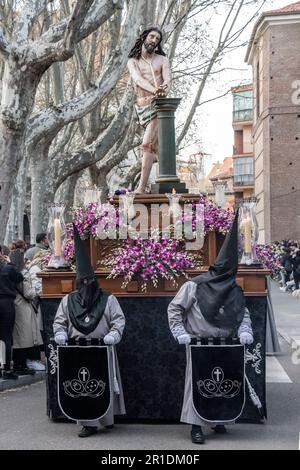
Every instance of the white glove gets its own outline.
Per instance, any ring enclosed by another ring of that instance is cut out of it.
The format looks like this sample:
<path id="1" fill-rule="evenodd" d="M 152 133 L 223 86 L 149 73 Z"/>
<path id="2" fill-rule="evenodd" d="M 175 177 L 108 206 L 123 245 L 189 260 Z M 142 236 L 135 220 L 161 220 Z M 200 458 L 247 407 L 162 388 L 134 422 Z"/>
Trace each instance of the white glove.
<path id="1" fill-rule="evenodd" d="M 190 335 L 186 333 L 184 334 L 183 334 L 177 337 L 177 340 L 179 344 L 190 344 L 191 340 Z"/>
<path id="2" fill-rule="evenodd" d="M 55 342 L 59 345 L 64 345 L 66 342 L 68 338 L 67 338 L 66 334 L 62 332 L 57 332 L 59 333 L 56 333 L 54 338 Z"/>
<path id="3" fill-rule="evenodd" d="M 253 337 L 250 333 L 246 332 L 242 332 L 240 335 L 239 339 L 241 344 L 244 345 L 248 344 L 252 344 L 253 342 Z"/>
<path id="4" fill-rule="evenodd" d="M 116 344 L 121 340 L 118 338 L 113 334 L 109 333 L 105 336 L 104 336 L 103 340 L 106 345 L 112 345 Z"/>

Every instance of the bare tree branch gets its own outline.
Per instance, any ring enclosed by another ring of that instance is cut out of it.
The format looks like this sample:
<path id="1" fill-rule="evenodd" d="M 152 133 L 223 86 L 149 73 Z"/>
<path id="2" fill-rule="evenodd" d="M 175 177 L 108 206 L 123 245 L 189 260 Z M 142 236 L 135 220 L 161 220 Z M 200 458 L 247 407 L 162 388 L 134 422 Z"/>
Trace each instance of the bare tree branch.
<path id="1" fill-rule="evenodd" d="M 123 133 L 122 137 L 117 141 L 112 149 L 108 153 L 100 162 L 98 166 L 98 170 L 101 171 L 105 169 L 107 170 L 107 173 L 121 162 L 127 154 L 131 147 L 133 142 L 136 131 L 137 126 L 135 121 L 131 120 L 128 128 L 125 133 Z"/>
<path id="2" fill-rule="evenodd" d="M 127 51 L 129 50 L 132 40 L 135 35 L 135 31 L 138 20 L 141 16 L 141 1 L 137 7 L 132 1 L 131 8 L 128 13 L 128 17 L 120 44 L 115 50 L 94 86 L 84 93 L 70 101 L 49 110 L 48 109 L 40 113 L 29 120 L 26 139 L 27 145 L 35 146 L 39 139 L 43 137 L 47 133 L 50 139 L 53 134 L 57 134 L 61 128 L 70 122 L 81 118 L 91 111 L 115 86 L 119 78 L 127 63 Z"/>
<path id="3" fill-rule="evenodd" d="M 106 0 L 94 1 L 93 8 L 88 7 L 85 5 L 91 5 L 92 0 L 87 0 L 88 2 L 83 6 L 82 0 L 78 0 L 76 5 L 80 12 L 80 18 L 77 20 L 72 16 L 59 23 L 51 26 L 48 31 L 30 46 L 27 52 L 27 62 L 32 65 L 47 68 L 53 63 L 59 61 L 66 61 L 73 55 L 74 49 L 74 45 L 79 42 L 98 29 L 122 4 L 122 0 Z M 50 30 L 58 33 L 48 38 L 47 34 Z M 72 22 L 68 31 L 70 21 Z M 50 40 L 55 38 L 55 41 Z"/>
<path id="4" fill-rule="evenodd" d="M 104 158 L 116 140 L 116 136 L 120 136 L 128 127 L 130 123 L 133 110 L 133 104 L 134 96 L 132 88 L 128 87 L 124 95 L 119 109 L 110 125 L 101 135 L 97 140 L 69 156 L 60 156 L 51 161 L 49 172 L 53 181 L 55 186 L 57 187 L 70 175 L 83 169 Z"/>
<path id="5" fill-rule="evenodd" d="M 74 7 L 65 32 L 63 40 L 64 46 L 67 51 L 73 51 L 75 45 L 78 41 L 79 36 L 81 27 L 92 4 L 95 0 L 85 0 L 84 2 L 81 0 L 77 0 L 77 1 Z"/>
<path id="6" fill-rule="evenodd" d="M 241 12 L 242 7 L 245 3 L 244 0 L 235 0 L 230 5 L 229 11 L 224 21 L 219 34 L 218 42 L 211 56 L 204 72 L 192 105 L 190 109 L 189 113 L 178 138 L 177 143 L 178 148 L 185 137 L 192 122 L 195 113 L 199 105 L 202 94 L 208 79 L 210 76 L 215 65 L 220 59 L 222 54 L 226 49 L 228 42 L 233 43 L 230 40 L 233 29 L 238 18 Z M 236 11 L 233 8 L 238 4 Z M 242 27 L 239 34 L 243 31 Z"/>
<path id="7" fill-rule="evenodd" d="M 17 43 L 22 43 L 28 40 L 29 34 L 36 19 L 45 9 L 47 4 L 47 0 L 26 0 L 22 6 L 20 10 L 20 14 L 17 16 L 17 20 L 13 32 Z"/>
<path id="8" fill-rule="evenodd" d="M 183 18 L 179 22 L 177 21 L 178 26 L 176 27 L 173 35 L 172 42 L 168 57 L 171 65 L 172 65 L 173 60 L 175 55 L 175 51 L 177 46 L 180 35 L 186 23 L 187 19 L 187 13 L 191 7 L 191 0 L 188 0 L 188 1 L 181 5 L 181 6 L 179 14 L 180 18 Z"/>
<path id="9" fill-rule="evenodd" d="M 121 179 L 120 184 L 121 185 L 126 188 L 130 186 L 130 184 L 132 184 L 136 176 L 140 173 L 142 164 L 141 160 L 138 160 L 135 164 L 128 168 L 130 169 L 126 172 L 125 173 Z"/>
<path id="10" fill-rule="evenodd" d="M 198 106 L 201 106 L 205 104 L 216 100 L 228 95 L 228 94 L 232 92 L 231 91 L 230 89 L 228 90 L 222 94 L 221 94 L 210 99 L 204 100 L 206 101 L 201 101 Z"/>
<path id="11" fill-rule="evenodd" d="M 7 58 L 9 55 L 11 48 L 11 47 L 5 37 L 3 31 L 1 27 L 0 29 L 0 54 L 5 58 Z"/>
<path id="12" fill-rule="evenodd" d="M 107 18 L 111 16 L 116 10 L 124 8 L 123 7 L 124 0 L 95 0 L 93 7 L 86 16 L 85 20 L 80 29 L 78 37 L 78 41 L 80 41 L 89 35 L 101 26 Z M 63 39 L 63 37 L 67 28 L 68 20 L 69 19 L 65 19 L 60 22 L 52 26 L 42 35 L 40 39 L 41 43 L 55 43 Z"/>

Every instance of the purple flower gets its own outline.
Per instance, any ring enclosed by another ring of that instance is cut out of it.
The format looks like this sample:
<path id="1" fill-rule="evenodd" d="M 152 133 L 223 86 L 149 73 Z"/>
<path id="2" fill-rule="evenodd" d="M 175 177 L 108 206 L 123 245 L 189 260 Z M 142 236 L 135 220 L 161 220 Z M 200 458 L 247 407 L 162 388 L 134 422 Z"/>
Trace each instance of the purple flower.
<path id="1" fill-rule="evenodd" d="M 117 195 L 123 195 L 129 193 L 127 192 L 132 192 L 129 189 L 125 188 L 119 188 L 121 189 L 117 189 L 114 194 Z"/>
<path id="2" fill-rule="evenodd" d="M 143 290 L 145 290 L 149 281 L 156 287 L 159 278 L 164 278 L 172 281 L 176 284 L 176 277 L 182 275 L 186 276 L 185 270 L 194 267 L 194 259 L 192 255 L 180 249 L 179 241 L 166 239 L 158 236 L 157 237 L 148 239 L 124 240 L 120 248 L 113 250 L 112 254 L 107 257 L 105 261 L 106 266 L 110 267 L 113 274 L 108 277 L 115 277 L 118 275 L 124 276 L 124 288 L 130 282 L 134 275 L 139 275 L 143 280 Z"/>
<path id="3" fill-rule="evenodd" d="M 231 226 L 233 219 L 234 213 L 229 209 L 222 209 L 217 206 L 212 200 L 208 200 L 207 196 L 200 192 L 198 204 L 202 204 L 204 207 L 204 228 L 205 232 L 209 231 L 213 231 L 220 232 L 224 234 L 227 233 Z M 195 230 L 197 221 L 196 205 L 194 202 L 192 205 L 192 214 L 182 214 L 182 221 L 183 223 L 191 221 L 192 225 L 192 229 Z"/>

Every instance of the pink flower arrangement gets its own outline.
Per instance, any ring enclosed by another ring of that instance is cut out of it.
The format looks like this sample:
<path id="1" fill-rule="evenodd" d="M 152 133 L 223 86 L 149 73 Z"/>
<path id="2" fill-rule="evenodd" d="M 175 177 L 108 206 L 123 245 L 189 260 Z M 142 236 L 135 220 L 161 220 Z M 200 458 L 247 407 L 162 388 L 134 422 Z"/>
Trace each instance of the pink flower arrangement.
<path id="1" fill-rule="evenodd" d="M 203 204 L 204 220 L 204 232 L 213 231 L 219 232 L 225 234 L 228 232 L 232 223 L 234 214 L 230 209 L 222 209 L 216 205 L 213 201 L 208 199 L 206 195 L 200 192 L 199 201 L 197 204 Z M 195 231 L 196 229 L 196 223 L 202 222 L 202 220 L 197 221 L 196 203 L 192 203 L 192 211 L 186 214 L 183 211 L 181 221 L 183 224 L 187 222 L 191 223 L 192 230 Z M 202 217 L 201 210 L 200 212 L 200 217 Z"/>
<path id="2" fill-rule="evenodd" d="M 186 276 L 186 270 L 193 267 L 195 262 L 194 256 L 182 249 L 183 245 L 180 240 L 172 239 L 157 236 L 146 240 L 141 238 L 123 241 L 121 247 L 114 249 L 106 259 L 105 264 L 111 271 L 109 277 L 124 276 L 123 288 L 127 285 L 135 275 L 139 275 L 143 281 L 143 290 L 147 289 L 147 282 L 151 282 L 156 287 L 160 277 L 173 281 L 176 286 L 176 277 L 182 275 Z M 76 209 L 74 216 L 74 222 L 82 239 L 86 239 L 91 235 L 97 238 L 97 229 L 101 223 L 101 230 L 109 235 L 110 226 L 115 224 L 117 237 L 120 221 L 118 209 L 112 210 L 111 204 L 103 204 L 91 202 L 87 206 Z M 233 220 L 233 211 L 219 208 L 201 192 L 199 201 L 204 207 L 204 232 L 215 231 L 227 234 Z M 268 245 L 258 245 L 257 250 L 257 255 L 262 264 L 274 274 L 280 270 L 279 258 L 273 247 Z M 68 233 L 68 238 L 65 245 L 64 252 L 65 259 L 72 264 L 74 263 L 73 229 L 71 224 L 67 227 Z M 182 222 L 186 222 L 192 218 L 192 230 L 196 230 L 196 206 L 194 203 L 192 214 L 182 214 Z"/>
<path id="3" fill-rule="evenodd" d="M 230 228 L 233 221 L 234 215 L 233 211 L 229 209 L 222 209 L 217 206 L 213 201 L 208 199 L 206 195 L 202 193 L 200 193 L 199 203 L 202 203 L 204 206 L 204 226 L 205 232 L 210 231 L 215 231 L 220 232 L 224 234 L 228 232 Z"/>
<path id="4" fill-rule="evenodd" d="M 104 231 L 108 231 L 111 224 L 115 224 L 117 229 L 116 233 L 117 235 L 120 221 L 118 209 L 112 207 L 112 205 L 108 203 L 103 204 L 94 202 L 90 202 L 86 207 L 77 208 L 74 213 L 74 222 L 82 239 L 86 239 L 91 235 L 97 238 L 97 228 L 100 222 Z M 225 234 L 229 229 L 233 220 L 233 212 L 228 209 L 224 210 L 215 205 L 215 203 L 207 198 L 203 193 L 200 193 L 199 203 L 204 205 L 204 226 L 205 232 L 210 231 L 217 231 Z M 193 203 L 192 224 L 192 229 L 195 230 L 196 226 L 196 205 Z M 182 222 L 188 221 L 191 216 L 186 214 L 182 215 Z"/>
<path id="5" fill-rule="evenodd" d="M 173 239 L 169 239 L 159 236 L 148 239 L 139 238 L 132 240 L 125 240 L 120 247 L 113 250 L 112 254 L 107 257 L 105 264 L 112 270 L 108 278 L 114 278 L 119 275 L 124 276 L 124 281 L 121 288 L 125 288 L 132 279 L 134 275 L 139 275 L 143 281 L 142 290 L 146 292 L 148 280 L 152 283 L 156 288 L 160 277 L 173 281 L 174 285 L 177 285 L 176 281 L 176 277 L 183 275 L 187 278 L 186 269 L 194 267 L 193 256 L 180 249 L 180 241 Z"/>
<path id="6" fill-rule="evenodd" d="M 67 239 L 65 244 L 64 251 L 64 257 L 67 262 L 71 264 L 75 263 L 74 262 L 75 256 L 74 248 L 73 235 L 73 231 L 72 226 L 69 231 L 68 229 L 69 237 L 71 237 Z M 72 229 L 72 233 L 70 233 L 71 231 Z"/>
<path id="7" fill-rule="evenodd" d="M 91 235 L 97 238 L 97 229 L 100 223 L 103 231 L 108 233 L 113 224 L 117 229 L 119 225 L 119 217 L 118 210 L 114 208 L 111 204 L 107 203 L 103 204 L 95 202 L 90 202 L 87 206 L 83 207 L 77 208 L 74 213 L 74 222 L 82 239 L 86 239 Z"/>
<path id="8" fill-rule="evenodd" d="M 259 260 L 263 265 L 265 267 L 270 270 L 272 275 L 274 275 L 278 273 L 282 268 L 280 264 L 279 256 L 276 253 L 273 246 L 267 245 L 257 245 L 256 248 L 256 253 Z"/>

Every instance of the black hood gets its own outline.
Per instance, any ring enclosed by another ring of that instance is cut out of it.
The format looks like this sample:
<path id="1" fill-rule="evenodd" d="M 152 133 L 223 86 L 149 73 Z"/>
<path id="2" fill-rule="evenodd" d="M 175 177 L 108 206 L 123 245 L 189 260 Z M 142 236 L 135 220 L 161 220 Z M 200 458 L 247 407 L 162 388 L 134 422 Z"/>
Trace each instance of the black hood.
<path id="1" fill-rule="evenodd" d="M 88 255 L 85 248 L 84 243 L 81 239 L 78 231 L 76 226 L 73 223 L 74 237 L 75 255 L 76 261 L 76 265 L 77 279 L 85 279 L 94 278 L 95 274 Z"/>
<path id="2" fill-rule="evenodd" d="M 243 292 L 236 282 L 236 275 L 238 268 L 238 210 L 230 230 L 227 234 L 225 240 L 214 264 L 210 267 L 208 272 L 191 280 L 197 284 L 197 298 L 201 312 L 205 319 L 213 325 L 222 328 L 229 328 L 236 329 L 240 324 L 244 316 L 245 304 L 245 300 Z"/>
<path id="3" fill-rule="evenodd" d="M 68 308 L 71 322 L 76 329 L 82 333 L 88 335 L 97 327 L 104 313 L 106 306 L 109 293 L 104 293 L 99 287 L 97 279 L 91 264 L 90 259 L 86 252 L 84 244 L 75 225 L 73 223 L 74 235 L 74 239 L 77 275 L 77 290 L 68 295 Z"/>

